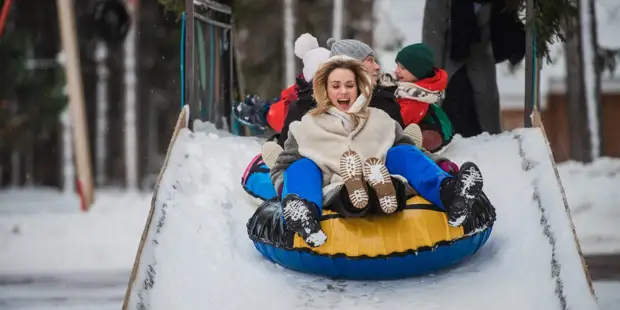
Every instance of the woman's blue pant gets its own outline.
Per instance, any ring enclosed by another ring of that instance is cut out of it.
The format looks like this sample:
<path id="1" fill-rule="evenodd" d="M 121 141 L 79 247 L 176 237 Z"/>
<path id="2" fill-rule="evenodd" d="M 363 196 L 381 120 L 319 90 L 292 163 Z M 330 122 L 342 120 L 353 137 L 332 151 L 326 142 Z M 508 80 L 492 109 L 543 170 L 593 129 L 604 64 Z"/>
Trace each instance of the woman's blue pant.
<path id="1" fill-rule="evenodd" d="M 290 194 L 296 194 L 301 198 L 315 204 L 320 215 L 322 211 L 323 194 L 322 191 L 322 172 L 318 166 L 311 160 L 307 158 L 301 158 L 289 166 L 284 173 L 283 186 L 281 196 L 283 198 Z"/>
<path id="2" fill-rule="evenodd" d="M 386 166 L 390 174 L 395 174 L 403 176 L 416 191 L 420 195 L 432 203 L 441 208 L 446 209 L 441 199 L 440 193 L 442 182 L 447 178 L 454 177 L 444 171 L 431 159 L 416 147 L 409 145 L 399 145 L 389 149 L 386 158 Z M 306 201 L 311 202 L 317 207 L 320 215 L 322 208 L 323 197 L 322 188 L 322 173 L 319 167 L 311 160 L 307 158 L 303 158 L 296 161 L 285 170 L 284 175 L 283 187 L 281 197 L 283 198 L 290 194 L 295 194 Z"/>
<path id="3" fill-rule="evenodd" d="M 393 147 L 388 150 L 386 161 L 386 167 L 391 174 L 395 174 L 403 176 L 416 191 L 423 197 L 440 208 L 446 209 L 440 198 L 440 193 L 441 185 L 444 179 L 452 177 L 451 175 L 444 171 L 431 159 L 415 146 L 409 145 L 399 145 Z"/>

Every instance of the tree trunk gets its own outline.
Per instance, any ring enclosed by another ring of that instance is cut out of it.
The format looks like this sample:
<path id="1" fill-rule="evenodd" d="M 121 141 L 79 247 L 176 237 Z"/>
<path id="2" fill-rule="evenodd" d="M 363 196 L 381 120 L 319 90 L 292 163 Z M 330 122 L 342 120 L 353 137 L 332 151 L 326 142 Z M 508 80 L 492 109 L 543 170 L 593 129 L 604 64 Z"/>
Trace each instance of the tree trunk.
<path id="1" fill-rule="evenodd" d="M 596 6 L 596 0 L 588 0 L 588 10 L 590 26 L 590 40 L 592 52 L 592 59 L 594 74 L 594 79 L 593 96 L 591 97 L 594 101 L 596 120 L 596 130 L 598 138 L 598 144 L 592 146 L 593 150 L 593 157 L 595 158 L 603 154 L 603 141 L 604 143 L 603 130 L 602 103 L 602 78 L 603 70 L 599 70 L 600 66 L 599 61 L 600 48 L 598 38 Z"/>
<path id="2" fill-rule="evenodd" d="M 96 116 L 95 158 L 95 170 L 96 176 L 95 178 L 97 186 L 106 186 L 107 164 L 108 160 L 107 155 L 108 119 L 107 114 L 109 104 L 108 97 L 108 85 L 107 81 L 109 76 L 109 72 L 106 61 L 108 54 L 108 48 L 106 43 L 101 40 L 97 42 L 95 54 L 97 65 L 97 73 Z"/>
<path id="3" fill-rule="evenodd" d="M 244 77 L 245 87 L 245 92 L 259 95 L 263 98 L 272 98 L 280 93 L 284 79 L 284 52 L 282 43 L 284 39 L 282 28 L 284 23 L 283 16 L 283 1 L 254 0 L 236 3 L 233 12 L 235 20 L 236 38 L 237 49 L 242 73 Z M 247 94 L 241 94 L 242 98 Z M 271 18 L 264 18 L 271 15 Z"/>
<path id="4" fill-rule="evenodd" d="M 138 89 L 137 72 L 137 62 L 138 56 L 137 43 L 139 35 L 139 19 L 140 13 L 139 0 L 133 0 L 128 3 L 128 12 L 131 17 L 131 22 L 128 34 L 124 42 L 124 84 L 125 88 L 124 107 L 124 143 L 125 175 L 126 189 L 131 191 L 138 189 L 139 176 L 138 173 L 138 141 L 137 132 L 139 124 L 137 116 Z"/>
<path id="5" fill-rule="evenodd" d="M 294 79 L 296 74 L 295 73 L 294 44 L 295 20 L 295 15 L 294 9 L 295 5 L 294 0 L 284 0 L 283 25 L 284 34 L 283 47 L 284 51 L 285 75 L 284 83 L 283 87 L 287 87 Z"/>
<path id="6" fill-rule="evenodd" d="M 525 96 L 524 119 L 524 125 L 527 129 L 534 125 L 534 110 L 538 108 L 539 99 L 537 90 L 540 84 L 539 79 L 539 67 L 537 66 L 539 58 L 534 53 L 534 39 L 535 29 L 531 27 L 526 27 L 526 33 L 525 74 Z M 528 0 L 526 4 L 526 24 L 533 22 L 536 15 L 537 7 L 535 4 L 534 0 Z"/>
<path id="7" fill-rule="evenodd" d="M 265 18 L 266 15 L 275 16 L 284 16 L 284 1 L 279 2 L 280 5 L 274 6 L 273 0 L 255 0 L 236 3 L 234 9 L 237 47 L 244 80 L 245 92 L 257 94 L 264 98 L 271 98 L 279 94 L 282 89 L 282 85 L 291 85 L 295 80 L 289 80 L 285 77 L 284 54 L 284 32 L 282 28 L 284 24 L 284 18 Z M 310 33 L 318 39 L 320 46 L 325 47 L 327 39 L 331 37 L 332 15 L 332 0 L 316 0 L 314 1 L 296 1 L 293 10 L 295 25 L 293 44 L 295 39 L 303 33 Z M 301 67 L 301 62 L 293 55 L 295 62 L 295 74 L 299 74 Z M 372 7 L 367 8 L 372 18 Z M 345 37 L 349 38 L 346 31 L 343 31 Z M 345 7 L 349 8 L 349 3 L 345 3 Z"/>
<path id="8" fill-rule="evenodd" d="M 571 20 L 567 21 L 569 31 L 565 44 L 566 66 L 567 70 L 566 75 L 567 117 L 569 130 L 570 150 L 570 158 L 582 162 L 590 162 L 591 158 L 590 131 L 588 125 L 588 112 L 584 76 L 584 65 L 582 44 L 581 17 L 578 15 Z M 577 3 L 578 7 L 581 4 Z"/>
<path id="9" fill-rule="evenodd" d="M 345 39 L 355 39 L 363 42 L 372 47 L 373 45 L 373 35 L 374 21 L 373 16 L 374 0 L 346 0 L 344 7 L 346 8 L 345 13 L 343 34 Z"/>
<path id="10" fill-rule="evenodd" d="M 317 0 L 312 2 L 306 1 L 297 1 L 296 16 L 297 21 L 295 35 L 296 33 L 296 38 L 303 33 L 309 33 L 316 37 L 321 47 L 326 47 L 326 41 L 333 36 L 333 0 Z M 342 25 L 346 25 L 345 21 Z"/>

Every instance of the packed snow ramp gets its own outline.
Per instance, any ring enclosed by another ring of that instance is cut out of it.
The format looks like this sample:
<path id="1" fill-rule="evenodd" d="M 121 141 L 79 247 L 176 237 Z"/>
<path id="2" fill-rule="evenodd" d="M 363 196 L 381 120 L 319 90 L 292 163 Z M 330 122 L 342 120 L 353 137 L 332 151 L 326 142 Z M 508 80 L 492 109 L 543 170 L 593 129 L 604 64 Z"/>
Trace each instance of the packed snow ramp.
<path id="1" fill-rule="evenodd" d="M 544 133 L 540 128 L 518 130 L 494 136 L 485 135 L 469 139 L 455 138 L 452 146 L 443 154 L 459 164 L 469 160 L 477 163 L 483 172 L 486 193 L 496 207 L 497 219 L 491 239 L 476 255 L 455 267 L 432 275 L 404 280 L 367 282 L 336 280 L 303 274 L 283 268 L 263 258 L 256 250 L 247 235 L 246 224 L 258 205 L 241 189 L 240 178 L 247 164 L 261 150 L 258 138 L 237 137 L 221 132 L 191 132 L 187 127 L 187 109 L 180 116 L 153 198 L 152 206 L 138 251 L 123 308 L 132 310 L 189 309 L 344 309 L 429 309 L 597 309 L 597 304 L 593 293 L 561 187 Z"/>

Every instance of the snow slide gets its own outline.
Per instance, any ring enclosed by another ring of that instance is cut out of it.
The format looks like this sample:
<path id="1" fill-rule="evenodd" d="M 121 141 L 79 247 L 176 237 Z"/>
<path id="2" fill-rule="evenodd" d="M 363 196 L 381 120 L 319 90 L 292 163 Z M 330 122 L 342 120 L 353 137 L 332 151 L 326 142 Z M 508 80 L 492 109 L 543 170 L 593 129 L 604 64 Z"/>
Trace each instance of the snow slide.
<path id="1" fill-rule="evenodd" d="M 485 191 L 496 207 L 497 219 L 491 239 L 475 256 L 454 268 L 423 277 L 404 280 L 369 282 L 335 280 L 302 274 L 277 266 L 263 258 L 256 250 L 247 236 L 246 223 L 257 206 L 240 187 L 240 178 L 248 162 L 260 149 L 260 142 L 257 138 L 237 137 L 219 132 L 192 132 L 186 128 L 187 109 L 181 114 L 154 197 L 126 296 L 123 309 L 270 309 L 274 310 L 305 309 L 400 309 L 405 306 L 409 309 L 575 309 L 586 310 L 598 308 L 574 233 L 572 223 L 542 129 L 522 129 L 492 137 L 484 136 L 468 139 L 457 137 L 445 154 L 458 163 L 471 160 L 479 164 L 485 178 Z"/>

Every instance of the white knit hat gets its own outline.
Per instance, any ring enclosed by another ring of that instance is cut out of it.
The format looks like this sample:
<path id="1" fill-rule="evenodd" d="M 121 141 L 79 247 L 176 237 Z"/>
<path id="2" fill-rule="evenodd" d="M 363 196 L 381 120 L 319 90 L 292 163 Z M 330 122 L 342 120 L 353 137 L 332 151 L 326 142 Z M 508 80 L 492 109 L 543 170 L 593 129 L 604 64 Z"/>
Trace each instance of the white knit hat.
<path id="1" fill-rule="evenodd" d="M 306 81 L 309 82 L 313 79 L 315 72 L 318 70 L 319 66 L 329 58 L 330 51 L 324 48 L 320 47 L 316 38 L 308 33 L 304 33 L 295 41 L 294 50 L 295 55 L 303 61 L 303 74 Z"/>

